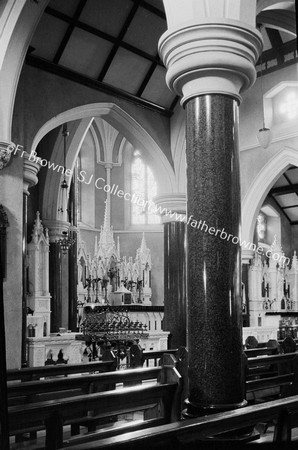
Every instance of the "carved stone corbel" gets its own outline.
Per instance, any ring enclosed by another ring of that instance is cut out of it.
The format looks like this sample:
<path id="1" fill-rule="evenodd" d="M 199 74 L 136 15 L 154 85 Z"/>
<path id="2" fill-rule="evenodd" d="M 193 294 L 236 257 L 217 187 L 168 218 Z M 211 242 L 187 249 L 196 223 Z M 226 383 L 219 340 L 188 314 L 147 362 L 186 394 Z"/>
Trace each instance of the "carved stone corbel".
<path id="1" fill-rule="evenodd" d="M 11 155 L 14 150 L 15 150 L 16 146 L 13 142 L 1 142 L 0 140 L 0 170 L 4 169 L 8 164 L 11 158 Z"/>

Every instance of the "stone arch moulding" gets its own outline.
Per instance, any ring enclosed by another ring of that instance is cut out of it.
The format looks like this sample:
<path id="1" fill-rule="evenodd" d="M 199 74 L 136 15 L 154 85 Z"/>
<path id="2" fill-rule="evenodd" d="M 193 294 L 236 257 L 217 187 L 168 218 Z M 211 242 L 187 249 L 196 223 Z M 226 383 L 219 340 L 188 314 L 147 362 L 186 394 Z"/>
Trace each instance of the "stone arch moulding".
<path id="1" fill-rule="evenodd" d="M 145 129 L 132 117 L 122 109 L 113 103 L 95 103 L 93 104 L 84 105 L 66 111 L 52 118 L 41 127 L 35 136 L 33 140 L 31 151 L 35 151 L 39 142 L 48 132 L 64 123 L 89 117 L 101 117 L 118 130 L 132 145 L 149 153 L 160 164 L 155 164 L 158 168 L 157 177 L 160 183 L 161 192 L 175 192 L 176 184 L 173 168 L 161 149 Z"/>
<path id="2" fill-rule="evenodd" d="M 52 170 L 48 170 L 46 177 L 42 203 L 42 218 L 56 220 L 58 219 L 58 206 L 60 186 L 63 178 L 63 175 L 59 172 Z M 75 122 L 69 129 L 70 134 L 67 145 L 66 163 L 66 167 L 73 171 L 75 161 L 80 150 L 85 137 L 93 120 L 92 118 L 86 118 Z M 50 161 L 56 164 L 63 166 L 63 136 L 59 133 L 51 156 L 50 157 Z"/>
<path id="3" fill-rule="evenodd" d="M 253 242 L 253 236 L 257 215 L 270 189 L 285 170 L 291 165 L 298 166 L 298 150 L 290 147 L 284 147 L 266 163 L 260 171 L 250 186 L 245 196 L 242 201 L 242 240 L 249 242 Z"/>

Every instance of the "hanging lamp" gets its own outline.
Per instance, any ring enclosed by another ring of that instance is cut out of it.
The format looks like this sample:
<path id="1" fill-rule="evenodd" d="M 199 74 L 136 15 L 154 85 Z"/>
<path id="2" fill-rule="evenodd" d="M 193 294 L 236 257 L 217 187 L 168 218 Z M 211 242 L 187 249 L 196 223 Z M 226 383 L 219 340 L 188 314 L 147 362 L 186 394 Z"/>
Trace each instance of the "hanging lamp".
<path id="1" fill-rule="evenodd" d="M 263 78 L 263 68 L 262 53 L 260 58 L 261 70 L 260 76 L 261 80 L 261 91 L 262 111 L 262 117 L 263 127 L 258 131 L 257 138 L 259 143 L 261 147 L 265 149 L 270 145 L 272 137 L 271 134 L 271 130 L 265 126 L 265 118 L 264 99 Z"/>

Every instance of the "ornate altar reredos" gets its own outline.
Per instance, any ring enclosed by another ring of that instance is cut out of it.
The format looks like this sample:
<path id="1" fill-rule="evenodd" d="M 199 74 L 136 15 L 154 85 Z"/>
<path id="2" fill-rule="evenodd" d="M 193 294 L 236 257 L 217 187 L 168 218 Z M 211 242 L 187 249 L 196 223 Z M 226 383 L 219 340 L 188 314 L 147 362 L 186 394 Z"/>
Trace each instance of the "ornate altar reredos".
<path id="1" fill-rule="evenodd" d="M 286 258 L 280 245 L 275 237 L 274 241 L 270 248 L 269 256 L 266 260 L 262 260 L 261 256 L 255 252 L 249 270 L 249 284 L 248 288 L 250 320 L 251 327 L 273 327 L 276 333 L 281 323 L 288 320 L 295 323 L 298 318 L 298 260 L 295 251 L 291 262 L 289 258 Z"/>
<path id="2" fill-rule="evenodd" d="M 102 305 L 109 304 L 113 306 L 118 305 L 130 305 L 151 306 L 151 270 L 152 266 L 150 249 L 147 246 L 144 233 L 143 234 L 141 243 L 135 258 L 120 255 L 120 242 L 118 237 L 116 246 L 113 233 L 113 228 L 110 224 L 110 220 L 108 204 L 106 202 L 104 224 L 101 228 L 99 239 L 95 238 L 95 246 L 93 258 L 87 250 L 86 245 L 79 237 L 78 242 L 78 299 L 79 307 L 81 308 L 90 303 L 96 303 Z"/>

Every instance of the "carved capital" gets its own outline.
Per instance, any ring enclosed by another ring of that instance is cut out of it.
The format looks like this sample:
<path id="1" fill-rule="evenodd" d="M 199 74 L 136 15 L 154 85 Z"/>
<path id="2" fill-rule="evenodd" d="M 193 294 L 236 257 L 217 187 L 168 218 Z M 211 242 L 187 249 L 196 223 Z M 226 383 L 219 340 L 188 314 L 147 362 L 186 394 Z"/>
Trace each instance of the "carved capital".
<path id="1" fill-rule="evenodd" d="M 50 243 L 56 242 L 62 238 L 63 234 L 63 232 L 68 232 L 70 227 L 70 223 L 65 221 L 54 220 L 44 219 L 43 222 L 44 227 L 48 229 L 49 239 Z"/>
<path id="2" fill-rule="evenodd" d="M 6 142 L 0 141 L 0 170 L 4 169 L 8 164 L 11 158 L 11 155 L 14 150 L 15 150 L 16 146 L 13 142 Z"/>
<path id="3" fill-rule="evenodd" d="M 251 25 L 232 19 L 215 19 L 206 18 L 203 23 L 182 27 L 173 31 L 169 30 L 161 36 L 159 43 L 159 52 L 167 69 L 166 82 L 171 90 L 182 97 L 182 104 L 199 95 L 214 94 L 228 95 L 240 101 L 241 99 L 240 93 L 247 89 L 254 83 L 256 76 L 255 65 L 262 48 L 262 37 L 258 30 Z"/>
<path id="4" fill-rule="evenodd" d="M 26 152 L 25 151 L 23 158 L 23 191 L 26 195 L 30 195 L 29 190 L 29 188 L 37 184 L 38 183 L 38 179 L 37 175 L 40 169 L 40 164 L 36 162 L 31 161 L 29 158 L 30 155 Z"/>
<path id="5" fill-rule="evenodd" d="M 162 222 L 165 223 L 172 221 L 175 221 L 175 216 L 171 216 L 171 213 L 177 213 L 177 215 L 182 214 L 186 215 L 186 195 L 181 193 L 172 193 L 168 194 L 165 194 L 155 197 L 154 202 L 156 206 L 160 208 L 160 211 L 163 211 L 162 216 Z"/>
<path id="6" fill-rule="evenodd" d="M 242 249 L 241 254 L 242 260 L 242 264 L 249 264 L 252 259 L 254 255 L 254 251 L 252 250 L 246 249 Z"/>

